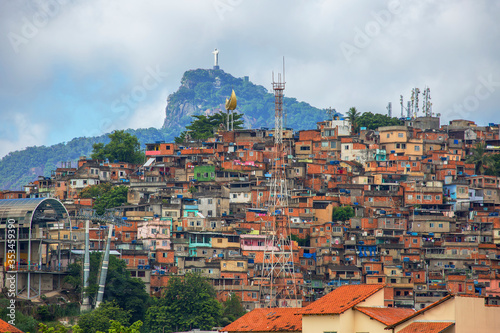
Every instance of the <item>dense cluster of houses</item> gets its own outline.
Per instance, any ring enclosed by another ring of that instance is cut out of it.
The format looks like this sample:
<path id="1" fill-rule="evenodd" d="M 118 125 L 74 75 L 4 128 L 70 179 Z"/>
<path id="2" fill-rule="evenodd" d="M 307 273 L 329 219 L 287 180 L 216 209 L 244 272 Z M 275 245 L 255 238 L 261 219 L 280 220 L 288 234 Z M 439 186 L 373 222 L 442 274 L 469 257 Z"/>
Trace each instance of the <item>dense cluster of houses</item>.
<path id="1" fill-rule="evenodd" d="M 476 166 L 465 161 L 477 143 L 485 143 L 487 153 L 500 153 L 499 125 L 478 126 L 473 121 L 455 120 L 441 127 L 438 117 L 423 117 L 405 120 L 405 125 L 381 127 L 376 130 L 360 129 L 359 133 L 352 133 L 352 125 L 347 120 L 336 118 L 318 123 L 316 129 L 298 131 L 284 130 L 285 162 L 289 193 L 287 213 L 294 246 L 293 260 L 304 307 L 342 285 L 384 284 L 383 306 L 422 309 L 448 295 L 486 296 L 493 305 L 500 296 L 500 240 L 500 177 L 476 174 Z M 259 285 L 257 281 L 262 269 L 267 233 L 272 227 L 267 216 L 274 152 L 273 130 L 262 128 L 215 132 L 213 138 L 203 142 L 169 143 L 159 142 L 146 145 L 146 159 L 143 165 L 80 158 L 77 165 L 66 164 L 54 171 L 51 177 L 42 177 L 26 186 L 24 191 L 2 191 L 0 198 L 27 198 L 56 197 L 63 203 L 71 217 L 84 207 L 92 206 L 94 199 L 80 198 L 81 191 L 88 186 L 107 182 L 128 187 L 128 204 L 119 208 L 130 225 L 114 229 L 111 246 L 113 253 L 124 259 L 132 275 L 143 279 L 151 295 L 159 295 L 172 275 L 197 272 L 210 279 L 223 300 L 231 293 L 238 295 L 248 310 L 259 307 Z M 66 250 L 83 249 L 83 221 L 75 219 L 69 229 L 58 232 L 57 238 L 69 240 Z M 103 250 L 107 233 L 106 225 L 93 224 L 90 231 L 90 250 Z M 344 221 L 332 221 L 332 211 L 341 206 L 352 206 L 355 215 Z"/>

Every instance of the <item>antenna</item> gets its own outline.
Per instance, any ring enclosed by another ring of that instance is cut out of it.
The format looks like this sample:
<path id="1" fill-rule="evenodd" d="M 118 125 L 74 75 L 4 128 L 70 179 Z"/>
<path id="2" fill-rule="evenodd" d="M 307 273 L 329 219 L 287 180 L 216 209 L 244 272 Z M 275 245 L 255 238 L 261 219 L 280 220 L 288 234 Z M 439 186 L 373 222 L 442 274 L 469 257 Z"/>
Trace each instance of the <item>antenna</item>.
<path id="1" fill-rule="evenodd" d="M 400 95 L 400 99 L 401 111 L 401 118 L 404 118 L 404 112 L 403 99 L 403 95 Z"/>
<path id="2" fill-rule="evenodd" d="M 387 106 L 388 116 L 391 117 L 392 117 L 392 104 L 390 101 Z"/>

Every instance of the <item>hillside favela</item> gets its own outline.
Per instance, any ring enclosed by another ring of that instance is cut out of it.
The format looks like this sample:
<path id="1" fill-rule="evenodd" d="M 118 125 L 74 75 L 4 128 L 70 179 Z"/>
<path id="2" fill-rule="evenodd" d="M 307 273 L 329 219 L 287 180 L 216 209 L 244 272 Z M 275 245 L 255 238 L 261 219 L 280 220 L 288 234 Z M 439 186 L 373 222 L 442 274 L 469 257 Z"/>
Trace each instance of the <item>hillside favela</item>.
<path id="1" fill-rule="evenodd" d="M 484 0 L 472 2 L 390 0 L 386 2 L 275 1 L 271 2 L 231 0 L 175 2 L 21 0 L 0 5 L 0 69 L 0 131 L 0 333 L 500 333 L 500 142 L 498 21 L 500 6 Z"/>
<path id="2" fill-rule="evenodd" d="M 352 107 L 343 114 L 329 108 L 314 128 L 296 131 L 285 126 L 286 112 L 283 107 L 285 84 L 280 73 L 272 81 L 274 128 L 245 128 L 244 115 L 238 112 L 238 91 L 232 90 L 219 108 L 193 117 L 190 124 L 175 140 L 140 143 L 135 136 L 120 130 L 110 133 L 108 143 L 94 143 L 90 156 L 82 156 L 75 162 L 62 162 L 47 176 L 39 176 L 21 189 L 1 191 L 0 210 L 3 229 L 0 234 L 1 279 L 5 297 L 14 304 L 17 322 L 32 317 L 41 322 L 60 321 L 74 331 L 94 332 L 119 325 L 114 332 L 212 330 L 227 332 L 463 332 L 467 331 L 490 332 L 498 330 L 500 309 L 500 153 L 499 123 L 477 124 L 471 119 L 455 119 L 444 125 L 432 108 L 430 89 L 412 89 L 410 103 L 401 102 L 401 113 L 389 103 L 386 114 L 362 113 Z M 214 69 L 207 71 L 216 85 L 223 71 L 218 68 L 216 57 Z M 12 312 L 5 305 L 6 325 Z M 41 323 L 38 330 L 49 329 Z"/>

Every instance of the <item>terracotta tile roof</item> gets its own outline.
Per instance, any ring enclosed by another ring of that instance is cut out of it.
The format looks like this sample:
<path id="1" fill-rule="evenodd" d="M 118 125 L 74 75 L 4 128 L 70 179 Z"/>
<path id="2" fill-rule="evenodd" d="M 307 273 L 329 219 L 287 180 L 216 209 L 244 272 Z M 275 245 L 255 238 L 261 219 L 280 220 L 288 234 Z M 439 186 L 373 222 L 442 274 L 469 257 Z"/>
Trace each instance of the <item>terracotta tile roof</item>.
<path id="1" fill-rule="evenodd" d="M 403 319 L 397 322 L 387 326 L 386 329 L 389 329 L 394 328 L 400 324 L 409 320 L 423 313 L 428 310 L 432 309 L 440 304 L 445 302 L 450 299 L 454 298 L 454 295 L 450 294 L 433 303 L 426 307 Z"/>
<path id="2" fill-rule="evenodd" d="M 364 284 L 362 285 L 348 285 L 339 287 L 303 309 L 302 312 L 303 315 L 312 314 L 317 315 L 336 314 L 340 314 L 356 305 L 384 288 L 384 284 Z"/>
<path id="3" fill-rule="evenodd" d="M 259 308 L 253 310 L 222 329 L 223 332 L 302 332 L 302 317 L 300 313 L 301 308 Z"/>
<path id="4" fill-rule="evenodd" d="M 18 333 L 22 333 L 24 332 L 20 330 L 15 327 L 16 326 L 11 325 L 7 322 L 1 319 L 0 320 L 0 332 L 5 332 Z"/>
<path id="5" fill-rule="evenodd" d="M 453 322 L 415 322 L 401 330 L 396 333 L 439 333 L 443 332 L 448 328 L 456 324 Z"/>
<path id="6" fill-rule="evenodd" d="M 415 310 L 411 309 L 401 308 L 379 307 L 360 307 L 356 306 L 355 309 L 380 322 L 386 325 L 390 325 L 395 323 L 415 313 Z"/>

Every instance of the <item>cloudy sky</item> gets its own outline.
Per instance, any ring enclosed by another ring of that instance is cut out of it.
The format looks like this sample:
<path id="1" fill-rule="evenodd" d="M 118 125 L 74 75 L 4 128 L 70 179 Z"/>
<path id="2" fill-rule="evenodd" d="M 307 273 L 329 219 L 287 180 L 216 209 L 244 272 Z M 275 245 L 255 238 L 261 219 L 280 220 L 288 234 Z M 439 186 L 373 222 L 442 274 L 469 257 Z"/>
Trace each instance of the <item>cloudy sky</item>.
<path id="1" fill-rule="evenodd" d="M 123 128 L 162 127 L 167 96 L 178 88 L 183 72 L 190 69 L 213 67 L 213 48 L 219 48 L 219 67 L 237 77 L 250 76 L 251 81 L 270 89 L 272 71 L 281 71 L 282 56 L 286 59 L 286 95 L 322 108 L 334 107 L 341 113 L 354 105 L 362 112 L 386 113 L 387 102 L 392 102 L 394 114 L 400 114 L 399 95 L 408 100 L 412 87 L 430 86 L 434 112 L 442 114 L 442 123 L 455 118 L 471 119 L 480 124 L 500 121 L 500 1 L 396 1 L 290 1 L 222 0 L 189 1 L 131 0 L 110 1 L 92 0 L 69 0 L 23 1 L 0 1 L 0 156 L 27 146 L 53 144 L 70 140 L 75 137 L 96 135 Z"/>

